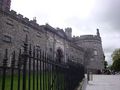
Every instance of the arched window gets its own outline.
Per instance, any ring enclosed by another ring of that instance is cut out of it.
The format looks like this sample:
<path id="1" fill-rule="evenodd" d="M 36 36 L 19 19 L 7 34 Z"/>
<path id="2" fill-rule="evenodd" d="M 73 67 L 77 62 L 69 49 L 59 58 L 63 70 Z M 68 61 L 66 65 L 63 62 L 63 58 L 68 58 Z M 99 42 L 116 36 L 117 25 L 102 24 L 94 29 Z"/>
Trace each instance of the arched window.
<path id="1" fill-rule="evenodd" d="M 56 54 L 56 56 L 57 62 L 61 63 L 62 61 L 63 56 L 63 52 L 62 49 L 58 48 Z"/>

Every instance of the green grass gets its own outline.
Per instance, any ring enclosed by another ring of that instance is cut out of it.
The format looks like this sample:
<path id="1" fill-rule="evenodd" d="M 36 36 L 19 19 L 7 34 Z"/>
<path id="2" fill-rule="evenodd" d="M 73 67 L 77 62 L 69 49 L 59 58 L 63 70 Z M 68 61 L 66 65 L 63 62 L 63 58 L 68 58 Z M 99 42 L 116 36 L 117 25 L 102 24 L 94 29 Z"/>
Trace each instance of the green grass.
<path id="1" fill-rule="evenodd" d="M 55 78 L 56 73 L 52 73 L 52 76 L 51 73 L 45 72 L 46 73 L 38 74 L 38 90 L 50 90 L 49 87 L 51 87 L 53 80 L 54 78 L 54 83 L 52 87 L 54 88 L 51 90 L 57 90 L 58 84 L 59 82 L 59 88 L 60 86 L 61 90 L 64 90 L 64 76 L 61 74 L 57 74 L 57 78 Z M 5 81 L 5 90 L 10 90 L 11 86 L 11 75 L 7 75 Z M 33 90 L 33 82 L 35 82 L 34 84 L 35 86 L 35 88 L 34 86 L 35 90 L 37 90 L 37 75 L 35 72 L 35 80 L 33 81 L 33 72 L 30 77 L 30 82 L 31 80 L 30 86 L 31 90 Z M 16 73 L 14 76 L 13 86 L 13 90 L 18 90 L 18 76 Z M 20 76 L 20 90 L 22 90 L 23 78 L 22 73 Z M 28 90 L 28 85 L 29 79 L 28 78 L 28 74 L 27 72 L 26 79 L 26 90 Z M 2 86 L 2 76 L 0 76 L 0 90 L 1 90 Z"/>

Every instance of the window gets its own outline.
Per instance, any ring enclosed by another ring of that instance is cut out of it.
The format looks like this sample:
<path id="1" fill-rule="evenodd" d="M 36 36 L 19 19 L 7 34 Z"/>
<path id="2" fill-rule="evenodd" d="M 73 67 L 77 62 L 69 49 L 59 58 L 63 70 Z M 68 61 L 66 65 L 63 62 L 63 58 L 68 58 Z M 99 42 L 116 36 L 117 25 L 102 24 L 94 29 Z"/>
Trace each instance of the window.
<path id="1" fill-rule="evenodd" d="M 39 32 L 38 31 L 36 36 L 40 38 L 41 38 L 41 33 Z"/>
<path id="2" fill-rule="evenodd" d="M 52 52 L 52 48 L 49 48 L 50 52 Z"/>
<path id="3" fill-rule="evenodd" d="M 24 25 L 23 31 L 25 32 L 29 32 L 29 27 L 25 26 Z"/>
<path id="4" fill-rule="evenodd" d="M 15 26 L 13 24 L 13 20 L 9 18 L 8 18 L 6 22 L 6 24 L 12 27 Z"/>
<path id="5" fill-rule="evenodd" d="M 3 40 L 4 41 L 8 43 L 11 43 L 12 41 L 12 37 L 8 35 L 4 35 Z"/>
<path id="6" fill-rule="evenodd" d="M 6 22 L 6 24 L 12 27 L 15 26 L 13 24 Z"/>
<path id="7" fill-rule="evenodd" d="M 13 20 L 9 18 L 6 20 L 10 23 L 13 23 Z"/>
<path id="8" fill-rule="evenodd" d="M 94 50 L 94 55 L 97 55 L 97 50 Z"/>

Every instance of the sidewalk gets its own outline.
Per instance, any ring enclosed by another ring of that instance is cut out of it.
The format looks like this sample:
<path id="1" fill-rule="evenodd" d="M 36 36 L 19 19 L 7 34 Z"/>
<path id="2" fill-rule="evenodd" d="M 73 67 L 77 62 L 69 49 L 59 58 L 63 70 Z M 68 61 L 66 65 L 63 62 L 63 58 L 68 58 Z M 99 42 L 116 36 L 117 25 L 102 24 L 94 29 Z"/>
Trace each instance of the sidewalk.
<path id="1" fill-rule="evenodd" d="M 120 75 L 93 75 L 93 80 L 88 82 L 86 89 L 87 90 L 120 90 Z"/>

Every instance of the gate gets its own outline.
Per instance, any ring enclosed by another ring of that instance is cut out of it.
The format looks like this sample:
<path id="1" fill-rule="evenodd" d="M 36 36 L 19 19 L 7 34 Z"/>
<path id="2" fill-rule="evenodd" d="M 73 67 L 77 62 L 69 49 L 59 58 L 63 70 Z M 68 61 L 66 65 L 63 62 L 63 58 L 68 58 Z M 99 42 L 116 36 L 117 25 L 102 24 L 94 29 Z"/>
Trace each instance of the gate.
<path id="1" fill-rule="evenodd" d="M 5 53 L 3 61 L 2 66 L 0 66 L 0 90 L 75 90 L 75 89 L 79 83 L 84 77 L 84 68 L 81 64 L 70 62 L 70 58 L 67 63 L 63 62 L 61 62 L 61 63 L 56 60 L 55 60 L 48 54 L 45 51 L 36 49 L 36 47 L 33 47 L 27 43 L 27 38 L 22 50 L 20 48 L 19 53 L 19 55 L 14 51 L 12 55 L 11 62 L 11 66 L 8 66 L 8 49 L 5 50 Z"/>

